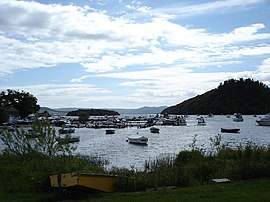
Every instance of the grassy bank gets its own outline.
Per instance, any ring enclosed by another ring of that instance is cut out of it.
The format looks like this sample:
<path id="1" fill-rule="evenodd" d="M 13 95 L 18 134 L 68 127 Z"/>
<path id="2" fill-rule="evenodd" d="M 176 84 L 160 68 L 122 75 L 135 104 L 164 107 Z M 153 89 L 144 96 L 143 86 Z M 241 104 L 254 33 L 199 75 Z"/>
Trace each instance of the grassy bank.
<path id="1" fill-rule="evenodd" d="M 180 188 L 173 190 L 163 190 L 147 192 L 141 192 L 125 194 L 113 194 L 105 195 L 95 201 L 116 201 L 120 202 L 131 201 L 136 202 L 147 201 L 151 201 L 155 202 L 160 201 L 182 201 L 189 202 L 193 201 L 208 202 L 212 201 L 214 202 L 218 201 L 221 202 L 234 201 L 244 202 L 259 201 L 261 202 L 266 201 L 270 201 L 270 179 L 262 179 L 260 180 L 252 180 L 241 182 L 219 185 L 221 184 L 217 184 L 198 186 L 188 187 L 184 188 Z M 84 200 L 87 201 L 92 201 L 90 200 Z"/>
<path id="2" fill-rule="evenodd" d="M 6 149 L 0 156 L 0 198 L 6 201 L 59 201 L 72 198 L 77 200 L 79 196 L 84 198 L 88 198 L 88 192 L 62 192 L 57 189 L 51 189 L 49 176 L 57 174 L 70 172 L 75 173 L 86 173 L 107 174 L 121 176 L 114 187 L 118 194 L 103 194 L 91 193 L 90 199 L 109 201 L 127 201 L 126 197 L 132 197 L 130 201 L 141 200 L 148 201 L 154 198 L 154 201 L 163 201 L 169 198 L 173 201 L 182 200 L 186 201 L 190 200 L 220 197 L 226 198 L 233 197 L 237 200 L 239 196 L 244 197 L 256 199 L 258 192 L 262 200 L 256 201 L 263 201 L 265 197 L 269 197 L 269 195 L 264 193 L 264 189 L 269 188 L 269 180 L 248 182 L 247 184 L 243 183 L 239 183 L 228 185 L 209 185 L 212 178 L 228 178 L 235 182 L 244 180 L 270 178 L 270 147 L 260 147 L 251 143 L 232 149 L 220 144 L 221 140 L 221 136 L 217 136 L 213 139 L 210 139 L 212 147 L 211 153 L 206 153 L 203 149 L 196 147 L 196 135 L 194 138 L 189 151 L 180 151 L 177 155 L 157 157 L 156 159 L 145 162 L 145 166 L 143 170 L 116 168 L 105 169 L 106 160 L 94 157 L 75 155 L 74 153 L 75 149 L 70 144 L 62 145 L 55 142 L 55 132 L 47 122 L 40 122 L 33 126 L 33 131 L 30 135 L 18 130 L 11 132 L 1 131 L 1 140 L 5 143 Z M 154 189 L 169 186 L 182 187 L 181 189 L 166 191 L 144 192 L 145 190 Z M 187 197 L 182 199 L 178 199 L 178 197 Z"/>
<path id="3" fill-rule="evenodd" d="M 64 202 L 73 201 L 97 201 L 95 202 L 112 201 L 122 202 L 130 201 L 134 202 L 151 201 L 155 202 L 172 201 L 180 201 L 191 202 L 195 201 L 202 202 L 217 202 L 215 201 L 224 202 L 231 201 L 238 202 L 236 201 L 243 202 L 241 201 L 250 202 L 256 202 L 258 201 L 263 202 L 270 201 L 270 179 L 258 179 L 254 180 L 250 180 L 238 182 L 234 182 L 226 184 L 212 184 L 200 186 L 195 186 L 182 188 L 172 189 L 171 190 L 163 189 L 156 191 L 151 191 L 127 193 L 115 193 L 109 194 L 101 193 L 89 194 L 85 194 L 83 197 L 81 193 L 75 193 L 71 196 L 65 197 L 55 193 L 38 194 L 32 193 L 0 193 L 0 197 L 2 201 L 9 202 L 14 202 L 18 201 L 22 202 L 49 201 L 66 201 Z"/>

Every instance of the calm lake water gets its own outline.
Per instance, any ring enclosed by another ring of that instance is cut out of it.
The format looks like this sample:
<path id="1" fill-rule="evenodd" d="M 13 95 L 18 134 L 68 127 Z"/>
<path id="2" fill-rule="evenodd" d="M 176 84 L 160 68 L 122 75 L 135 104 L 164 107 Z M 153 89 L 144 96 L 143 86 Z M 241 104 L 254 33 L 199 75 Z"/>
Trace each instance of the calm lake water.
<path id="1" fill-rule="evenodd" d="M 160 133 L 150 133 L 150 128 L 145 128 L 139 129 L 135 127 L 131 127 L 122 129 L 116 129 L 114 134 L 109 135 L 105 133 L 105 129 L 83 128 L 76 128 L 75 134 L 80 135 L 80 142 L 74 143 L 77 147 L 76 152 L 81 154 L 88 155 L 95 157 L 101 157 L 109 161 L 109 167 L 115 166 L 120 167 L 131 168 L 131 166 L 139 169 L 143 168 L 145 161 L 150 159 L 154 159 L 162 155 L 175 155 L 184 150 L 189 150 L 195 136 L 196 136 L 196 146 L 207 151 L 211 150 L 210 142 L 211 144 L 210 138 L 213 138 L 219 134 L 221 134 L 222 139 L 222 143 L 226 144 L 235 149 L 239 144 L 244 145 L 249 142 L 251 142 L 259 146 L 270 146 L 270 126 L 257 126 L 255 121 L 260 117 L 247 116 L 243 115 L 244 121 L 242 122 L 235 122 L 230 118 L 218 115 L 211 118 L 205 118 L 206 124 L 205 126 L 197 126 L 197 116 L 189 116 L 187 119 L 187 126 L 156 126 L 160 129 Z M 138 133 L 145 136 L 148 138 L 148 145 L 146 146 L 130 144 L 131 143 L 126 142 L 128 136 Z M 227 128 L 240 128 L 240 133 L 234 134 L 228 133 L 220 133 L 220 127 Z M 3 145 L 0 144 L 0 148 L 3 149 Z"/>
<path id="2" fill-rule="evenodd" d="M 115 134 L 109 135 L 105 135 L 105 129 L 79 128 L 74 132 L 82 138 L 77 144 L 77 153 L 106 158 L 110 162 L 109 166 L 123 167 L 128 168 L 134 167 L 140 169 L 144 166 L 145 160 L 154 159 L 160 155 L 177 154 L 182 150 L 188 150 L 196 134 L 196 146 L 205 149 L 206 151 L 210 149 L 210 139 L 221 133 L 222 143 L 227 144 L 231 147 L 236 147 L 241 144 L 244 145 L 249 142 L 251 142 L 259 146 L 266 146 L 270 145 L 270 127 L 264 126 L 257 126 L 255 121 L 259 117 L 247 116 L 243 116 L 245 122 L 234 122 L 232 119 L 225 116 L 215 116 L 212 118 L 205 118 L 206 124 L 205 126 L 197 126 L 197 116 L 189 116 L 187 119 L 187 126 L 158 126 L 160 133 L 150 133 L 149 128 L 139 129 L 135 127 L 120 129 L 116 129 Z M 148 146 L 134 145 L 126 142 L 128 136 L 138 132 L 141 135 L 148 137 Z M 234 134 L 220 132 L 220 127 L 229 128 L 240 128 L 240 133 Z"/>

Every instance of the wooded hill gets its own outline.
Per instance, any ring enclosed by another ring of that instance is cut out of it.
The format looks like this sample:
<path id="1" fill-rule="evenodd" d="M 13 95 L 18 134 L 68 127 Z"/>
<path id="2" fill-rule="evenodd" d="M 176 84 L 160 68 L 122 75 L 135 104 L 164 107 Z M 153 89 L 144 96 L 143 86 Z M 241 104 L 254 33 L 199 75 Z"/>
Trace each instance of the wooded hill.
<path id="1" fill-rule="evenodd" d="M 71 111 L 67 113 L 67 116 L 80 116 L 80 114 L 85 113 L 86 113 L 90 116 L 101 116 L 110 115 L 108 116 L 116 115 L 120 115 L 119 113 L 111 110 L 97 109 L 78 109 L 80 110 Z"/>
<path id="2" fill-rule="evenodd" d="M 174 106 L 169 107 L 163 110 L 161 114 L 211 114 L 231 114 L 239 112 L 243 114 L 265 114 L 270 112 L 270 91 L 269 87 L 261 82 L 250 79 L 241 79 L 239 80 L 231 79 L 226 81 L 220 84 L 217 88 L 182 102 Z"/>

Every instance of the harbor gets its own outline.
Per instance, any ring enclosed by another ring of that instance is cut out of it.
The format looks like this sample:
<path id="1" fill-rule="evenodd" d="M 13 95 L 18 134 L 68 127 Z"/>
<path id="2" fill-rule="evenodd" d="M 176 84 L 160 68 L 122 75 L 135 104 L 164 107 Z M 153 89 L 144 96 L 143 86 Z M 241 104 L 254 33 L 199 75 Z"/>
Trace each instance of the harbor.
<path id="1" fill-rule="evenodd" d="M 164 155 L 172 156 L 183 150 L 190 150 L 195 136 L 196 136 L 196 147 L 201 148 L 206 152 L 211 152 L 211 143 L 210 139 L 220 134 L 222 139 L 221 143 L 226 145 L 230 148 L 236 148 L 241 145 L 243 146 L 251 143 L 260 146 L 266 146 L 270 145 L 270 127 L 266 126 L 259 126 L 256 122 L 260 116 L 256 117 L 252 115 L 243 115 L 245 121 L 241 122 L 234 122 L 232 117 L 229 118 L 225 115 L 216 115 L 212 117 L 205 115 L 205 125 L 202 126 L 197 124 L 197 115 L 191 115 L 186 118 L 186 125 L 155 125 L 155 127 L 159 129 L 159 133 L 151 133 L 150 128 L 152 127 L 138 127 L 142 124 L 146 124 L 149 117 L 153 117 L 153 115 L 147 115 L 137 118 L 136 122 L 141 124 L 136 124 L 132 123 L 133 127 L 129 125 L 125 127 L 115 128 L 113 134 L 106 134 L 107 127 L 102 127 L 98 128 L 92 127 L 79 127 L 75 128 L 75 135 L 80 136 L 80 142 L 73 143 L 77 148 L 76 152 L 83 155 L 87 155 L 103 159 L 109 162 L 108 166 L 113 167 L 111 166 L 130 168 L 130 167 L 143 168 L 145 161 Z M 147 146 L 143 146 L 127 143 L 128 136 L 139 134 L 148 138 L 148 142 Z M 239 128 L 241 132 L 235 133 L 221 133 L 221 128 Z M 56 131 L 62 127 L 55 127 Z M 77 120 L 74 116 L 72 119 Z M 156 122 L 160 124 L 160 120 Z"/>

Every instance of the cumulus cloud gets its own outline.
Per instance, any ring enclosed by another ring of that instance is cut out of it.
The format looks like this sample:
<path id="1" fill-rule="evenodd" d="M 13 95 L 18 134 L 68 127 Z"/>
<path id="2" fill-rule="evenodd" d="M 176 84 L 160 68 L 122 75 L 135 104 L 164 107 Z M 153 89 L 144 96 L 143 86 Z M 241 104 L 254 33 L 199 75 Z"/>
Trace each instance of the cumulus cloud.
<path id="1" fill-rule="evenodd" d="M 1 61 L 5 61 L 1 64 L 1 74 L 10 73 L 19 69 L 45 67 L 54 66 L 60 63 L 76 62 L 81 64 L 87 72 L 106 72 L 124 68 L 134 65 L 143 65 L 150 66 L 158 64 L 171 64 L 178 61 L 183 62 L 205 61 L 210 59 L 213 60 L 213 55 L 220 53 L 224 56 L 224 46 L 230 46 L 229 49 L 235 48 L 233 44 L 238 44 L 242 42 L 269 39 L 270 33 L 256 33 L 265 26 L 260 23 L 237 28 L 228 33 L 212 34 L 203 29 L 189 28 L 180 25 L 163 18 L 156 17 L 147 22 L 142 23 L 125 20 L 122 18 L 111 17 L 107 14 L 103 12 L 94 10 L 89 7 L 82 7 L 71 5 L 51 4 L 47 5 L 35 2 L 10 0 L 10 1 L 4 0 L 0 2 L 0 40 Z M 225 1 L 231 5 L 238 5 L 240 2 Z M 221 2 L 216 2 L 213 7 L 226 4 Z M 138 52 L 130 53 L 129 49 L 136 48 Z M 249 1 L 243 4 L 250 4 L 255 3 L 255 1 Z M 121 50 L 123 54 L 118 54 Z M 142 5 L 136 4 L 137 7 Z"/>
<path id="2" fill-rule="evenodd" d="M 0 77 L 4 78 L 6 74 L 11 74 L 19 70 L 32 69 L 43 67 L 57 67 L 58 64 L 69 63 L 79 64 L 84 70 L 80 77 L 71 79 L 72 86 L 63 85 L 58 88 L 52 85 L 46 86 L 33 86 L 42 91 L 37 91 L 29 86 L 24 87 L 33 91 L 44 99 L 49 95 L 55 98 L 65 94 L 71 97 L 73 102 L 78 95 L 74 92 L 84 92 L 80 100 L 88 100 L 87 94 L 108 93 L 112 91 L 94 86 L 83 86 L 83 82 L 92 77 L 103 78 L 114 78 L 121 79 L 117 87 L 130 87 L 135 89 L 133 93 L 125 96 L 125 100 L 142 102 L 146 100 L 152 102 L 151 98 L 158 97 L 161 103 L 167 104 L 179 101 L 179 97 L 186 98 L 193 94 L 199 94 L 218 85 L 221 80 L 225 80 L 229 78 L 250 76 L 254 78 L 261 78 L 267 80 L 269 73 L 269 61 L 270 45 L 266 41 L 270 39 L 270 34 L 263 23 L 248 24 L 234 28 L 225 32 L 215 33 L 203 28 L 189 27 L 172 20 L 171 16 L 182 16 L 199 15 L 219 11 L 225 11 L 237 8 L 245 8 L 265 2 L 265 0 L 249 0 L 245 1 L 235 0 L 217 1 L 194 5 L 177 4 L 173 6 L 156 9 L 143 5 L 138 1 L 132 1 L 127 8 L 144 15 L 144 20 L 128 18 L 124 15 L 118 14 L 114 16 L 103 10 L 98 10 L 89 6 L 84 6 L 53 4 L 44 4 L 32 1 L 1 0 L 0 5 Z M 256 57 L 264 59 L 256 72 L 248 71 L 237 73 L 225 68 L 244 63 L 247 58 Z M 197 72 L 201 69 L 213 68 L 224 66 L 223 72 Z M 97 101 L 105 98 L 101 96 L 94 96 Z M 118 2 L 124 4 L 123 0 Z"/>
<path id="3" fill-rule="evenodd" d="M 56 107 L 69 107 L 74 106 L 74 103 L 78 104 L 77 107 L 84 106 L 90 106 L 86 101 L 89 97 L 93 97 L 103 95 L 110 95 L 111 91 L 87 84 L 41 84 L 39 85 L 17 86 L 1 86 L 0 89 L 1 91 L 5 91 L 6 89 L 23 90 L 32 94 L 38 98 L 38 102 L 41 106 Z"/>

